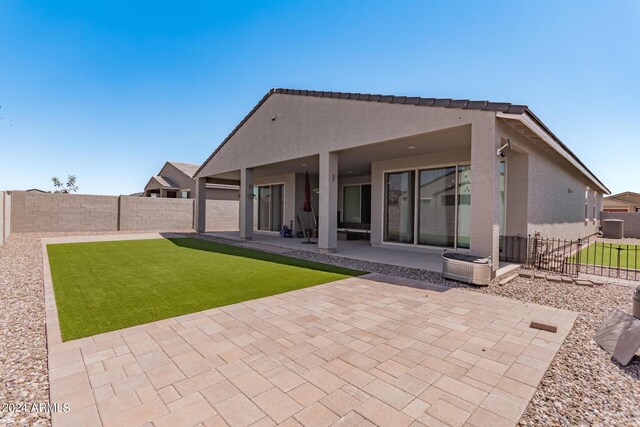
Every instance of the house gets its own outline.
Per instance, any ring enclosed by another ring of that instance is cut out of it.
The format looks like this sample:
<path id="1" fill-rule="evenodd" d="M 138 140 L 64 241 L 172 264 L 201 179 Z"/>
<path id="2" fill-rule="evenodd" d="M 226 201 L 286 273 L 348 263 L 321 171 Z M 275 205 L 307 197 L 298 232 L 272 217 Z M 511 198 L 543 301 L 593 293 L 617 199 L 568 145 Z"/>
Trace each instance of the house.
<path id="1" fill-rule="evenodd" d="M 338 232 L 355 225 L 366 230 L 371 245 L 420 251 L 451 250 L 499 259 L 502 237 L 541 233 L 549 237 L 576 238 L 595 234 L 598 229 L 597 214 L 602 206 L 602 195 L 610 193 L 606 186 L 557 138 L 527 106 L 493 102 L 282 89 L 271 89 L 194 173 L 197 184 L 197 230 L 205 230 L 206 207 L 204 195 L 209 184 L 240 185 L 240 238 L 249 240 L 256 233 L 276 233 L 283 224 L 299 228 L 297 217 L 303 217 L 305 172 L 311 177 L 313 216 L 317 217 L 318 250 L 326 253 L 338 250 Z"/>
<path id="2" fill-rule="evenodd" d="M 195 164 L 167 161 L 163 167 L 157 175 L 151 177 L 140 196 L 147 197 L 186 198 L 191 199 L 195 198 L 195 182 L 193 175 L 200 165 Z M 206 198 L 210 200 L 238 200 L 239 187 L 235 184 L 216 184 L 212 183 L 207 185 L 207 191 Z"/>
<path id="3" fill-rule="evenodd" d="M 624 192 L 605 197 L 603 203 L 603 212 L 640 212 L 640 194 L 632 192 Z"/>

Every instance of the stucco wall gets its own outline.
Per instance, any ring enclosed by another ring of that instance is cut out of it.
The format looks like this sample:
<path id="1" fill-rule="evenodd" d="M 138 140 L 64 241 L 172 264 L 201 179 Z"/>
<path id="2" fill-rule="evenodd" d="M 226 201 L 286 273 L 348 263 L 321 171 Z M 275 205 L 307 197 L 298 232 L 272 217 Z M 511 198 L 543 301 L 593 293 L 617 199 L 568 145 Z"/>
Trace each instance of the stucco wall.
<path id="1" fill-rule="evenodd" d="M 213 159 L 199 172 L 198 176 L 207 176 L 239 170 L 244 167 L 254 167 L 307 156 L 405 137 L 491 120 L 495 117 L 495 113 L 490 111 L 466 110 L 443 108 L 432 108 L 410 105 L 391 104 L 326 98 L 273 94 L 234 135 L 233 140 L 223 146 Z"/>
<path id="2" fill-rule="evenodd" d="M 222 189 L 208 188 L 207 191 L 207 200 L 220 200 L 239 201 L 239 190 Z M 190 191 L 190 198 L 195 198 L 195 190 Z M 195 187 L 195 182 L 194 184 L 194 189 Z"/>
<path id="3" fill-rule="evenodd" d="M 206 200 L 206 227 L 207 231 L 235 231 L 239 229 L 239 202 L 236 197 L 236 200 Z"/>
<path id="4" fill-rule="evenodd" d="M 131 196 L 121 196 L 120 207 L 120 230 L 160 230 L 193 229 L 193 215 L 194 203 L 193 199 L 148 198 Z"/>
<path id="5" fill-rule="evenodd" d="M 593 196 L 593 190 L 589 191 L 587 199 L 587 219 L 585 219 L 585 193 L 587 186 L 586 182 L 569 173 L 541 153 L 531 151 L 529 155 L 529 190 L 528 203 L 529 207 L 528 234 L 539 232 L 548 237 L 564 239 L 574 239 L 586 237 L 595 234 L 598 230 L 597 220 L 592 219 L 592 208 L 596 200 Z"/>
<path id="6" fill-rule="evenodd" d="M 43 232 L 88 231 L 109 231 L 117 229 L 117 196 L 107 196 L 45 193 L 14 191 L 12 200 L 11 227 L 13 232 Z"/>
<path id="7" fill-rule="evenodd" d="M 602 220 L 609 219 L 619 219 L 624 220 L 624 238 L 640 238 L 640 213 L 634 213 L 602 212 Z"/>

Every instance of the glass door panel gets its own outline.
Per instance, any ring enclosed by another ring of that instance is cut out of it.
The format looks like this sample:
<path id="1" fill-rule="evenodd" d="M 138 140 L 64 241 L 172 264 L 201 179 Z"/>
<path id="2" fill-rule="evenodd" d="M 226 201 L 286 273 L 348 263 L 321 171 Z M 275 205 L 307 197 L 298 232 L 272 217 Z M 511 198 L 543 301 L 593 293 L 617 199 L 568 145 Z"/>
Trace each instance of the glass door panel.
<path id="1" fill-rule="evenodd" d="M 456 176 L 456 167 L 445 167 L 420 171 L 418 234 L 418 244 L 427 245 L 453 247 L 455 242 Z"/>
<path id="2" fill-rule="evenodd" d="M 458 217 L 457 222 L 457 247 L 469 249 L 470 245 L 471 213 L 471 187 L 472 183 L 471 178 L 471 165 L 460 165 L 458 169 L 458 182 L 457 213 Z"/>
<path id="3" fill-rule="evenodd" d="M 414 239 L 414 185 L 415 175 L 413 171 L 390 173 L 386 174 L 385 215 L 385 240 L 390 242 L 413 243 Z"/>

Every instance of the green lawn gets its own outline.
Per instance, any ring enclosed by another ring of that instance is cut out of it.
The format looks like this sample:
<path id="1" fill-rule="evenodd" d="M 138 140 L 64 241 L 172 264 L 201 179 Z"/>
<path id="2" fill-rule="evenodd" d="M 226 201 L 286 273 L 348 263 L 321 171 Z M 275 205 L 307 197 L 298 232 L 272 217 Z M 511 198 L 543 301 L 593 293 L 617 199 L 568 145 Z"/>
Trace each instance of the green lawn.
<path id="1" fill-rule="evenodd" d="M 618 251 L 616 248 L 621 248 L 620 255 L 620 261 L 619 268 L 635 269 L 640 268 L 640 245 L 612 244 L 593 243 L 583 249 L 575 256 L 570 257 L 568 261 L 575 262 L 582 264 L 594 265 L 618 268 Z"/>
<path id="2" fill-rule="evenodd" d="M 188 238 L 61 244 L 51 244 L 47 246 L 62 336 L 65 341 L 185 314 L 303 288 L 363 274 L 358 271 L 232 246 Z"/>

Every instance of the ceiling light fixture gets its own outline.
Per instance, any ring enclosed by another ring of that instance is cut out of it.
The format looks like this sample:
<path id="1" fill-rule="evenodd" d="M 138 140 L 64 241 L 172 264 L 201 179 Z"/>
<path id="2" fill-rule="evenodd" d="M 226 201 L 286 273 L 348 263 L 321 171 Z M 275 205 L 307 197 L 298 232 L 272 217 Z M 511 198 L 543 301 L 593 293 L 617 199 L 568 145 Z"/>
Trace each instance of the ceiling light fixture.
<path id="1" fill-rule="evenodd" d="M 304 163 L 300 166 L 306 167 L 307 165 L 308 164 Z"/>
<path id="2" fill-rule="evenodd" d="M 410 146 L 406 147 L 410 150 L 412 150 L 416 148 L 416 147 L 412 145 L 413 146 Z"/>

